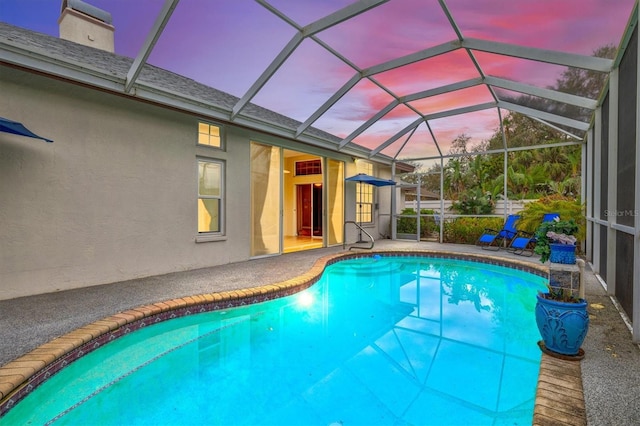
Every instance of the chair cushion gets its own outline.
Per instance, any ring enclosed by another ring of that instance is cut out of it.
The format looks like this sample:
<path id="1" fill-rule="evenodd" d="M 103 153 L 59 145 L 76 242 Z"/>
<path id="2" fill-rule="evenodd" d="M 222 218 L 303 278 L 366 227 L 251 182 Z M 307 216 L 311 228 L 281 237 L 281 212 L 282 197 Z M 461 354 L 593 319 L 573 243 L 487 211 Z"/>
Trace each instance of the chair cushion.
<path id="1" fill-rule="evenodd" d="M 495 240 L 496 236 L 497 235 L 485 234 L 481 236 L 478 241 L 482 243 L 490 244 Z"/>

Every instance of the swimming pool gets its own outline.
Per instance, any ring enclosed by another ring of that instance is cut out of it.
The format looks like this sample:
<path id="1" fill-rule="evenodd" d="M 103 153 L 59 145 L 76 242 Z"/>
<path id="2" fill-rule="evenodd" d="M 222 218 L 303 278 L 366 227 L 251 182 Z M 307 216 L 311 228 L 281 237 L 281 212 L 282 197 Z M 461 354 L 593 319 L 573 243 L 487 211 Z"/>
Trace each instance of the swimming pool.
<path id="1" fill-rule="evenodd" d="M 347 260 L 329 266 L 317 284 L 298 294 L 265 303 L 195 315 L 156 324 L 124 336 L 77 360 L 46 381 L 0 419 L 0 423 L 69 424 L 420 424 L 531 424 L 540 355 L 533 311 L 536 291 L 544 288 L 545 278 L 505 267 L 451 259 L 415 257 L 384 257 Z"/>

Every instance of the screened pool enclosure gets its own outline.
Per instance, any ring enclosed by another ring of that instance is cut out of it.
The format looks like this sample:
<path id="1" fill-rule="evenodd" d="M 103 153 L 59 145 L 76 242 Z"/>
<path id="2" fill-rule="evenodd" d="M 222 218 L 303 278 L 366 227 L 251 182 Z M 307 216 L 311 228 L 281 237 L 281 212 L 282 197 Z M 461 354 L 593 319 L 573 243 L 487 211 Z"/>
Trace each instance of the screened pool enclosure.
<path id="1" fill-rule="evenodd" d="M 509 154 L 540 149 L 580 149 L 578 197 L 584 202 L 587 222 L 586 257 L 633 322 L 633 340 L 640 342 L 640 160 L 638 118 L 638 1 L 630 0 L 501 1 L 449 0 L 294 0 L 153 1 L 127 2 L 65 0 L 54 6 L 56 15 L 67 6 L 90 12 L 95 8 L 109 12 L 95 17 L 106 26 L 115 25 L 115 53 L 134 60 L 117 65 L 126 68 L 126 80 L 108 79 L 80 65 L 61 65 L 51 58 L 65 53 L 20 56 L 13 43 L 3 41 L 0 62 L 64 77 L 92 87 L 155 104 L 166 105 L 218 121 L 260 131 L 315 148 L 319 148 L 390 167 L 392 179 L 399 183 L 393 193 L 389 214 L 393 225 L 400 211 L 402 192 L 412 188 L 420 201 L 421 182 L 402 180 L 408 164 L 422 180 L 434 175 L 430 195 L 445 220 L 444 168 L 450 159 L 488 155 L 502 166 L 502 183 L 497 197 L 506 207 L 510 202 Z M 201 98 L 154 85 L 153 67 L 158 67 L 220 91 L 214 98 Z M 7 24 L 58 36 L 55 18 L 50 27 L 33 21 L 18 0 L 0 16 Z M 515 137 L 508 132 L 518 116 L 554 133 L 553 140 Z M 330 226 L 338 230 L 343 216 L 338 212 Z M 342 187 L 333 181 L 336 197 L 342 198 Z M 463 150 L 456 141 L 464 140 Z"/>

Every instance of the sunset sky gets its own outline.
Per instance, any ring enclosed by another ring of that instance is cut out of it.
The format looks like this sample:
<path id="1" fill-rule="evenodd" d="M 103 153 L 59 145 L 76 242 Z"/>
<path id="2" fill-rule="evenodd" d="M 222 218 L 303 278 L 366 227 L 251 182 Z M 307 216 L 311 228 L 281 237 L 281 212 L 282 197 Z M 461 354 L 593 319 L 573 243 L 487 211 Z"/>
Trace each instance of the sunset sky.
<path id="1" fill-rule="evenodd" d="M 339 59 L 313 40 L 306 38 L 251 102 L 303 122 L 359 70 L 456 39 L 456 34 L 437 0 L 392 0 L 320 33 L 316 37 L 349 60 L 350 64 Z M 181 0 L 149 59 L 151 63 L 239 97 L 243 96 L 295 33 L 292 26 L 254 0 Z M 446 4 L 464 38 L 473 38 L 591 56 L 595 49 L 610 44 L 618 46 L 635 0 L 447 0 Z M 476 77 L 478 73 L 467 51 L 460 49 L 373 76 L 375 80 L 397 96 L 403 96 Z M 392 101 L 393 97 L 371 81 L 363 79 L 312 125 L 340 137 L 347 136 Z M 112 14 L 116 37 L 116 54 L 136 57 L 165 0 L 84 0 Z M 542 87 L 554 86 L 564 67 L 480 52 L 473 53 L 484 74 Z M 0 21 L 57 37 L 61 0 L 0 0 Z M 487 139 L 499 125 L 497 111 L 491 109 L 430 121 L 431 128 L 445 154 L 451 140 L 463 133 L 477 142 Z M 269 0 L 270 4 L 301 27 L 353 3 L 347 0 Z M 415 101 L 410 104 L 424 115 L 494 100 L 483 85 L 435 97 Z M 420 116 L 402 104 L 354 141 L 371 149 L 384 142 Z M 399 158 L 410 156 L 426 157 L 439 154 L 424 123 L 406 144 Z M 408 134 L 382 152 L 394 156 Z"/>

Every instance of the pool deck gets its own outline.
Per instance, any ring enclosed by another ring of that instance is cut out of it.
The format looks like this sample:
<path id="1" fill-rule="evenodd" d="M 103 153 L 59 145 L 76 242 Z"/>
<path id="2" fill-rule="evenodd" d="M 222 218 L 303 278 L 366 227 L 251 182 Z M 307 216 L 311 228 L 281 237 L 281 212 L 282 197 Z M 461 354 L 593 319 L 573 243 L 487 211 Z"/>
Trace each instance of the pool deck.
<path id="1" fill-rule="evenodd" d="M 300 284 L 300 276 L 310 277 L 321 272 L 324 266 L 316 264 L 318 260 L 343 253 L 342 247 L 304 251 L 233 264 L 86 288 L 0 301 L 0 401 L 19 388 L 24 379 L 43 367 L 43 360 L 55 360 L 70 350 L 104 332 L 118 328 L 134 319 L 144 318 L 153 310 L 159 313 L 173 308 L 206 302 L 204 295 L 219 293 L 250 298 L 258 297 L 256 292 L 243 293 L 242 289 L 258 286 L 292 288 Z M 562 360 L 543 354 L 536 398 L 534 425 L 623 425 L 640 424 L 640 348 L 631 342 L 631 334 L 625 321 L 595 275 L 586 267 L 586 292 L 591 320 L 589 332 L 583 346 L 586 355 L 582 361 Z M 527 258 L 503 252 L 488 252 L 473 246 L 381 240 L 376 243 L 375 250 L 437 250 L 475 255 L 504 257 L 514 261 L 529 262 L 537 267 L 541 264 L 535 257 Z"/>

